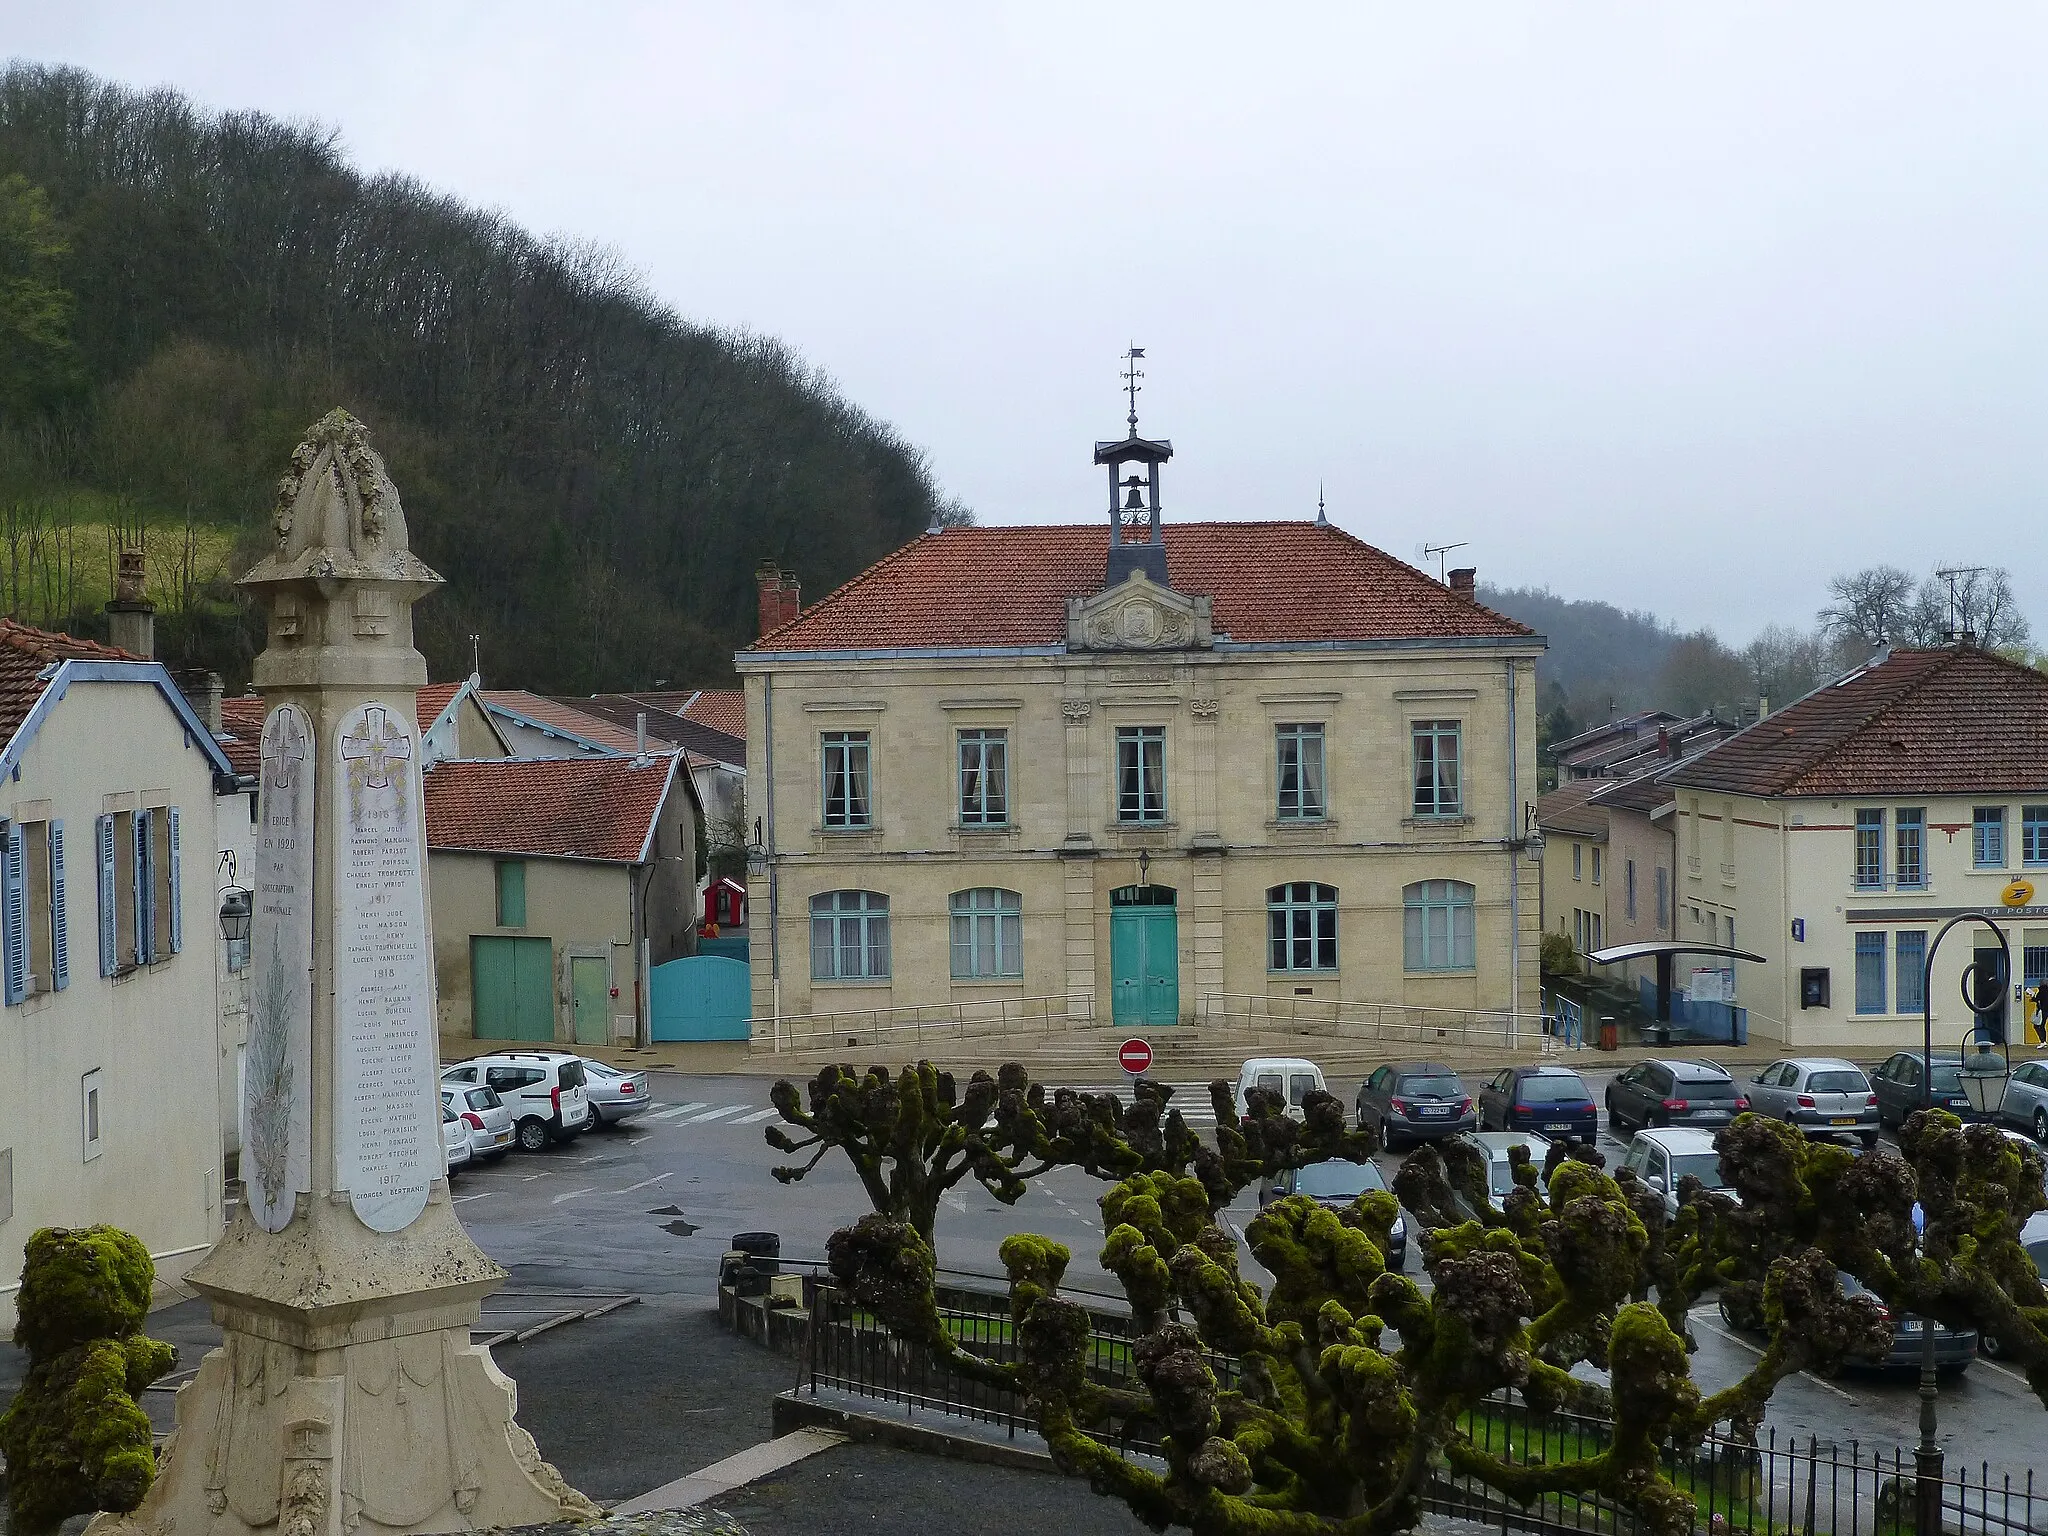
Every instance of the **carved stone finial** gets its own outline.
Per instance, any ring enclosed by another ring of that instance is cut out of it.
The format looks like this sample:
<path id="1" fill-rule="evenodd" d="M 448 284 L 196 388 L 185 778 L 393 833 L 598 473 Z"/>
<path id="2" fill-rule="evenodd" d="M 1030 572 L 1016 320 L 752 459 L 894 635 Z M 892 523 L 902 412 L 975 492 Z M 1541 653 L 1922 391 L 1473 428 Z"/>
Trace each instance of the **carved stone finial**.
<path id="1" fill-rule="evenodd" d="M 414 583 L 422 592 L 440 579 L 410 553 L 408 531 L 399 495 L 380 457 L 370 445 L 367 427 L 345 410 L 336 408 L 311 425 L 291 456 L 289 472 L 278 482 L 271 521 L 277 548 L 243 579 L 253 584 L 309 579 L 373 579 Z"/>

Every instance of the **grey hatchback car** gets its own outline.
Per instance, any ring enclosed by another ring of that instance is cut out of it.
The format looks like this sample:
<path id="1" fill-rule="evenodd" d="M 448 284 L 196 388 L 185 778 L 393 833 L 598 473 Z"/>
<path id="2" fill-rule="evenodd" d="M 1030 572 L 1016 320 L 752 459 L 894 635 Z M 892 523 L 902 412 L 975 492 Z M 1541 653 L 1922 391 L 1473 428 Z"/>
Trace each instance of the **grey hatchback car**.
<path id="1" fill-rule="evenodd" d="M 2014 1067 L 1997 1115 L 1999 1123 L 2028 1131 L 2038 1143 L 2048 1147 L 2048 1061 L 2035 1060 Z"/>
<path id="2" fill-rule="evenodd" d="M 1752 1112 L 1788 1123 L 1808 1135 L 1857 1137 L 1866 1149 L 1876 1147 L 1879 1135 L 1879 1103 L 1868 1079 L 1856 1064 L 1840 1058 L 1787 1058 L 1771 1064 L 1746 1087 Z"/>

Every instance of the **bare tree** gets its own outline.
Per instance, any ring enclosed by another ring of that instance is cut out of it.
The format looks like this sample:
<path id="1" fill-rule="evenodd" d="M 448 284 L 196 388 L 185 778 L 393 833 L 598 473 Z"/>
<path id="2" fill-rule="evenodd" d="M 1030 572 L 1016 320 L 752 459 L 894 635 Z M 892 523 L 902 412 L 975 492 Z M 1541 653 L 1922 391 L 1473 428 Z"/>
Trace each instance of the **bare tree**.
<path id="1" fill-rule="evenodd" d="M 1907 571 L 1892 565 L 1877 565 L 1829 580 L 1830 602 L 1820 610 L 1817 618 L 1823 632 L 1835 640 L 1853 642 L 1871 649 L 1916 638 L 1917 621 L 1916 582 Z"/>
<path id="2" fill-rule="evenodd" d="M 1991 649 L 2026 646 L 2030 638 L 2029 624 L 2018 607 L 2009 572 L 2001 567 L 1943 567 L 1921 583 L 1916 607 L 1919 613 L 1922 643 L 1934 644 L 1968 635 L 1978 644 Z"/>

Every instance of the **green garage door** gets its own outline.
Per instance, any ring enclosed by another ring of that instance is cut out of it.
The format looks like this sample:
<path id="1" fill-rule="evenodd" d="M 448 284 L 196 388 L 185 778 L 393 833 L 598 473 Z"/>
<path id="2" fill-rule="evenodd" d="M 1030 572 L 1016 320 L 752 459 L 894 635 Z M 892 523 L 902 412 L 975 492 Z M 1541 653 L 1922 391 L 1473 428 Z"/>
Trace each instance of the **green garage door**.
<path id="1" fill-rule="evenodd" d="M 556 1038 L 551 939 L 472 936 L 473 1034 L 480 1039 L 551 1042 Z"/>

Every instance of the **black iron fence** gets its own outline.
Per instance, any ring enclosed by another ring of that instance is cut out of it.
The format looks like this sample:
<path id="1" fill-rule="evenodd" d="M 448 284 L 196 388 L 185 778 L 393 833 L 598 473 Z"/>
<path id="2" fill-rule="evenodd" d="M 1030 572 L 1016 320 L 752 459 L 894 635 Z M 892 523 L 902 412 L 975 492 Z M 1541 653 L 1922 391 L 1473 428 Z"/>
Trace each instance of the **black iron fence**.
<path id="1" fill-rule="evenodd" d="M 1694 1498 L 1701 1530 L 1738 1536 L 1903 1536 L 1915 1531 L 1915 1470 L 1909 1451 L 1777 1434 L 1769 1429 L 1755 1445 L 1715 1435 L 1693 1448 L 1668 1448 L 1663 1456 L 1666 1476 Z M 1546 1495 L 1524 1507 L 1478 1480 L 1443 1466 L 1433 1478 L 1424 1499 L 1427 1509 L 1513 1530 L 1542 1533 L 1591 1532 L 1636 1536 L 1641 1527 L 1632 1513 L 1594 1495 Z M 1976 1468 L 1950 1466 L 1942 1481 L 1943 1532 L 1961 1536 L 2037 1536 L 2048 1531 L 2048 1486 L 2038 1490 L 2032 1468 L 2017 1480 L 1980 1462 Z M 1610 1441 L 1605 1422 L 1568 1414 L 1536 1414 L 1518 1400 L 1504 1396 L 1467 1415 L 1462 1426 L 1474 1444 L 1515 1465 L 1546 1463 L 1600 1453 Z"/>
<path id="2" fill-rule="evenodd" d="M 1700 1531 L 1724 1536 L 1913 1536 L 1916 1482 L 1910 1452 L 1767 1433 L 1757 1445 L 1711 1436 L 1698 1447 L 1667 1450 L 1666 1474 L 1696 1501 Z M 801 1388 L 847 1393 L 998 1426 L 1011 1436 L 1035 1426 L 1021 1394 L 933 1361 L 925 1350 L 896 1339 L 881 1322 L 827 1281 L 809 1283 L 809 1338 Z M 1438 1468 L 1424 1495 L 1426 1509 L 1514 1531 L 1639 1536 L 1640 1524 L 1631 1512 L 1595 1495 L 1547 1495 L 1525 1506 L 1446 1465 Z M 2018 1481 L 1981 1463 L 1975 1469 L 1950 1467 L 1942 1482 L 1943 1536 L 2048 1536 L 2048 1484 L 2038 1488 L 2031 1468 Z M 1474 1444 L 1513 1464 L 1549 1463 L 1598 1453 L 1609 1444 L 1606 1423 L 1571 1414 L 1538 1414 L 1510 1395 L 1473 1410 L 1460 1425 Z M 1006 1299 L 949 1286 L 940 1289 L 940 1319 L 954 1338 L 983 1359 L 1008 1362 L 1017 1358 Z M 1105 1386 L 1137 1386 L 1131 1319 L 1104 1297 L 1091 1331 L 1087 1367 L 1090 1378 Z M 1139 1455 L 1160 1450 L 1160 1427 L 1141 1417 L 1113 1424 L 1104 1438 Z M 1209 1357 L 1221 1384 L 1235 1385 L 1238 1363 L 1226 1356 Z"/>

